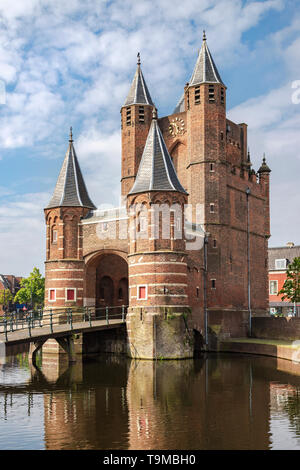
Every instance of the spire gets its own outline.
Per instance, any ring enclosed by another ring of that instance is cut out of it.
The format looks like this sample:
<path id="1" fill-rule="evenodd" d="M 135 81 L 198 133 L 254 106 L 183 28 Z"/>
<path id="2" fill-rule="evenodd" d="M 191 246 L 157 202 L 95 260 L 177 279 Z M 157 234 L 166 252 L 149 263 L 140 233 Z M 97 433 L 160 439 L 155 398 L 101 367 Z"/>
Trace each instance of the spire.
<path id="1" fill-rule="evenodd" d="M 186 194 L 186 192 L 179 182 L 173 163 L 168 151 L 157 121 L 157 112 L 154 107 L 153 113 L 153 117 L 139 167 L 135 182 L 129 194 L 132 194 L 151 191 L 177 191 Z"/>
<path id="2" fill-rule="evenodd" d="M 192 75 L 189 84 L 190 86 L 197 85 L 201 83 L 220 83 L 224 85 L 213 60 L 206 42 L 206 34 L 203 30 L 203 40 L 201 49 L 198 55 L 197 61 Z"/>
<path id="3" fill-rule="evenodd" d="M 61 206 L 84 207 L 94 209 L 96 208 L 90 199 L 84 182 L 73 144 L 73 140 L 72 127 L 70 128 L 69 145 L 58 178 L 51 200 L 46 208 L 63 207 Z"/>
<path id="4" fill-rule="evenodd" d="M 137 67 L 135 75 L 128 94 L 123 106 L 129 106 L 135 104 L 139 104 L 143 105 L 145 104 L 149 105 L 154 106 L 149 92 L 145 81 L 143 76 L 141 68 L 140 53 L 137 53 Z"/>
<path id="5" fill-rule="evenodd" d="M 262 164 L 258 171 L 259 174 L 264 173 L 270 173 L 271 171 L 269 167 L 266 162 L 265 154 L 264 153 L 263 158 Z"/>

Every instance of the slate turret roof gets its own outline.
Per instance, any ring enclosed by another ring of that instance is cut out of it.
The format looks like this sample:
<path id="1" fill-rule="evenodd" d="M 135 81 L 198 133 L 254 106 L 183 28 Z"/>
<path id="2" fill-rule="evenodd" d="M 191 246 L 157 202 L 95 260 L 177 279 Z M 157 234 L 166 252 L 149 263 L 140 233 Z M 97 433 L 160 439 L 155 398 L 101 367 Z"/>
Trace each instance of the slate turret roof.
<path id="1" fill-rule="evenodd" d="M 149 92 L 141 69 L 140 60 L 140 55 L 138 52 L 138 59 L 136 72 L 132 83 L 127 97 L 122 107 L 133 105 L 133 104 L 148 105 L 154 106 L 154 105 Z"/>
<path id="2" fill-rule="evenodd" d="M 73 143 L 72 132 L 72 127 L 70 133 L 69 146 L 65 156 L 51 200 L 46 208 L 63 207 L 69 206 L 76 207 L 84 207 L 92 209 L 95 209 L 96 207 L 91 200 L 88 194 L 85 184 L 78 161 Z"/>
<path id="3" fill-rule="evenodd" d="M 179 181 L 171 158 L 168 151 L 157 121 L 157 114 L 156 109 L 154 109 L 152 122 L 149 131 L 145 146 L 134 185 L 129 193 L 130 194 L 152 191 L 177 191 L 187 194 Z"/>
<path id="4" fill-rule="evenodd" d="M 189 82 L 189 85 L 192 86 L 197 85 L 203 83 L 217 83 L 224 84 L 219 74 L 208 47 L 207 45 L 205 31 L 203 33 L 203 40 L 202 44 L 193 73 Z"/>
<path id="5" fill-rule="evenodd" d="M 219 74 L 208 47 L 207 44 L 205 31 L 203 31 L 203 40 L 201 48 L 199 52 L 195 67 L 189 82 L 188 85 L 193 86 L 198 85 L 202 83 L 219 83 L 225 86 Z M 184 94 L 183 94 L 177 104 L 173 112 L 173 114 L 185 111 L 184 98 Z"/>

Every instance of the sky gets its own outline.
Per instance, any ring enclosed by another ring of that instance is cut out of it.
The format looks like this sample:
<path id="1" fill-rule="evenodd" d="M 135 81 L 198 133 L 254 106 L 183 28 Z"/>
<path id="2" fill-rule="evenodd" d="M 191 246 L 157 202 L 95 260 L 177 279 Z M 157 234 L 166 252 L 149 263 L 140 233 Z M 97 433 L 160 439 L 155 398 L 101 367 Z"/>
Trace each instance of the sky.
<path id="1" fill-rule="evenodd" d="M 121 150 L 120 127 L 120 109 L 126 97 L 136 69 L 136 54 L 140 52 L 144 77 L 160 117 L 171 113 L 192 73 L 205 29 L 208 45 L 223 81 L 227 87 L 227 117 L 234 122 L 247 122 L 250 153 L 254 169 L 259 169 L 264 152 L 271 171 L 271 236 L 268 246 L 281 246 L 290 241 L 300 245 L 299 190 L 300 152 L 300 0 L 266 0 L 262 1 L 228 0 L 67 0 L 0 0 L 0 273 L 27 276 L 35 265 L 44 273 L 45 245 L 45 226 L 43 209 L 50 200 L 68 144 L 69 127 L 73 127 L 74 145 L 91 199 L 98 206 L 119 204 Z"/>

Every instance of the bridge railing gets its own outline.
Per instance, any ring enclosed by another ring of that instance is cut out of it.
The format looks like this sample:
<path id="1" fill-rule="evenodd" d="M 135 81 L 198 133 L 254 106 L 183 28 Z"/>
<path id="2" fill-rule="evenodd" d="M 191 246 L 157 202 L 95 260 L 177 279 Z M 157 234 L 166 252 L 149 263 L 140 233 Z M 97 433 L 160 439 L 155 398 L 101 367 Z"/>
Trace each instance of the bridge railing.
<path id="1" fill-rule="evenodd" d="M 37 310 L 28 311 L 26 314 L 22 313 L 11 313 L 0 319 L 0 334 L 3 333 L 7 342 L 8 338 L 8 333 L 21 330 L 28 330 L 29 337 L 33 336 L 31 331 L 35 328 L 41 328 L 46 326 L 50 328 L 50 332 L 54 333 L 54 327 L 58 325 L 69 324 L 71 331 L 74 327 L 74 323 L 85 323 L 92 328 L 94 320 L 104 320 L 108 326 L 111 320 L 119 319 L 123 322 L 125 321 L 127 312 L 127 306 L 122 306 L 110 307 L 110 306 L 95 308 L 97 307 L 77 307 L 57 309 Z"/>

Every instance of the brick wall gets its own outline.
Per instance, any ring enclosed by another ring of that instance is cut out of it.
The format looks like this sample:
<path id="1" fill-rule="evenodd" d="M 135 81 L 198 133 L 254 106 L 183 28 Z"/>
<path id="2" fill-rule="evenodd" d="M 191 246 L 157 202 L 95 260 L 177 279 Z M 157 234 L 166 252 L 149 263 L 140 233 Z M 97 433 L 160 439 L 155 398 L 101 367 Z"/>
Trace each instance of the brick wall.
<path id="1" fill-rule="evenodd" d="M 256 338 L 276 339 L 281 340 L 300 340 L 300 318 L 290 317 L 258 317 L 252 319 L 252 336 Z"/>

